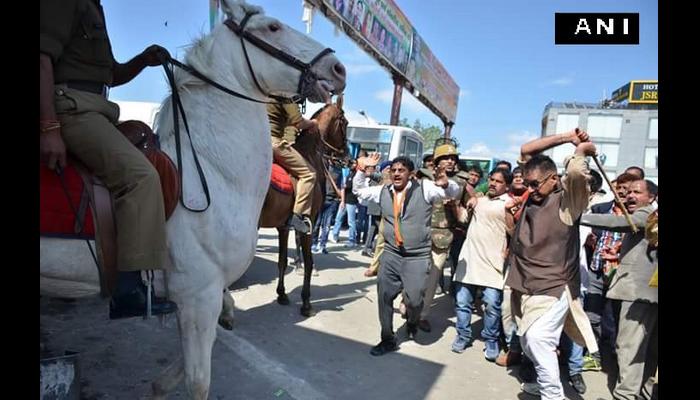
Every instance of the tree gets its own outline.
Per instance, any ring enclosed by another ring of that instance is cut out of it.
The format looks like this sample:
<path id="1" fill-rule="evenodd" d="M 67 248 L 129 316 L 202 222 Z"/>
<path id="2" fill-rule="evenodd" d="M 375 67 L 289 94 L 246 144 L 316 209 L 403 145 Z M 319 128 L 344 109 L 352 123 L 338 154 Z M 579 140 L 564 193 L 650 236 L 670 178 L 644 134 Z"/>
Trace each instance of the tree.
<path id="1" fill-rule="evenodd" d="M 433 125 L 426 125 L 424 126 L 420 120 L 416 119 L 412 125 L 409 124 L 407 118 L 402 118 L 399 122 L 398 126 L 404 126 L 412 129 L 419 133 L 423 137 L 424 143 L 424 152 L 428 152 L 428 151 L 433 149 L 436 139 L 443 137 L 443 131 L 440 127 Z"/>

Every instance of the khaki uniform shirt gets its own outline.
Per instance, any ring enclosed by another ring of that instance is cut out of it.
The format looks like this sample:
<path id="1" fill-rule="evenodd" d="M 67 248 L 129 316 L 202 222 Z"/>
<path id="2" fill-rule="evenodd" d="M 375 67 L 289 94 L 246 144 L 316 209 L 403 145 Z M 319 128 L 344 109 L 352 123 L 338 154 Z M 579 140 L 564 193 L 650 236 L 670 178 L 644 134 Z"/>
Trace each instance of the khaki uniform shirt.
<path id="1" fill-rule="evenodd" d="M 270 124 L 271 135 L 274 137 L 280 138 L 291 144 L 295 142 L 298 131 L 295 125 L 301 122 L 303 118 L 299 110 L 298 104 L 293 103 L 288 104 L 267 104 L 267 111 Z"/>
<path id="2" fill-rule="evenodd" d="M 41 0 L 39 5 L 40 17 L 40 52 L 49 56 L 53 62 L 54 72 L 54 82 L 59 83 L 74 80 L 87 81 L 101 83 L 108 85 L 112 84 L 112 75 L 114 60 L 110 43 L 107 33 L 103 12 L 98 0 Z"/>

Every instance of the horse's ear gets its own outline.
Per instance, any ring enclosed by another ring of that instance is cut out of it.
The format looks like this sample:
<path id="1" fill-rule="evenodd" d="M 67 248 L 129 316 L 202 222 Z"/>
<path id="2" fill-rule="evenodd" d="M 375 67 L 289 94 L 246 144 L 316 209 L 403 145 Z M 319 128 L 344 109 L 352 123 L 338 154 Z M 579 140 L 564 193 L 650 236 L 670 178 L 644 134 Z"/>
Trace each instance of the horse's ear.
<path id="1" fill-rule="evenodd" d="M 246 13 L 264 13 L 261 7 L 248 4 L 245 0 L 221 0 L 221 5 L 222 11 L 226 14 L 228 18 L 232 18 L 239 21 L 244 17 Z"/>
<path id="2" fill-rule="evenodd" d="M 336 105 L 338 108 L 342 110 L 343 106 L 343 98 L 344 94 L 341 94 L 337 96 Z"/>

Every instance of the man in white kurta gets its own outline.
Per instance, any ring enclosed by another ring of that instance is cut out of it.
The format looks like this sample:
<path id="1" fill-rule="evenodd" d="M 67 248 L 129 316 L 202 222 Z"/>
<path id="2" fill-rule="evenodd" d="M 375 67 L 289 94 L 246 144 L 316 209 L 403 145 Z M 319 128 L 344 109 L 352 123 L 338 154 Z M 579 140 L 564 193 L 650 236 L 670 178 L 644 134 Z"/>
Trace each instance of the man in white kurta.
<path id="1" fill-rule="evenodd" d="M 464 244 L 460 253 L 455 278 L 457 323 L 456 321 L 457 336 L 452 345 L 452 351 L 460 353 L 472 343 L 471 320 L 472 306 L 479 290 L 482 294 L 482 301 L 485 305 L 483 329 L 481 335 L 485 343 L 485 358 L 490 361 L 495 361 L 499 353 L 499 341 L 501 318 L 501 306 L 504 282 L 504 267 L 507 244 L 507 216 L 506 203 L 509 198 L 507 191 L 513 176 L 508 169 L 496 169 L 489 174 L 487 196 L 471 199 L 467 206 L 473 206 L 473 212 Z"/>

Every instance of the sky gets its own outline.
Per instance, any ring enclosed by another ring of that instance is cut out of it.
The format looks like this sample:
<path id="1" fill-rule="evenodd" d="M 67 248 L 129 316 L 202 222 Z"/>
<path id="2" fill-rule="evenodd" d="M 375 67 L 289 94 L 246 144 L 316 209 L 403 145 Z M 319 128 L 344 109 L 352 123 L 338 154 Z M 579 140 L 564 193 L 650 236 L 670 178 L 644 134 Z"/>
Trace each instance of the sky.
<path id="1" fill-rule="evenodd" d="M 515 161 L 522 143 L 540 136 L 544 108 L 551 101 L 597 102 L 630 80 L 658 80 L 658 2 L 650 0 L 394 0 L 460 88 L 459 104 L 452 135 L 458 140 L 460 153 L 473 156 L 486 156 Z M 160 44 L 181 60 L 191 41 L 209 32 L 209 0 L 102 0 L 114 56 L 120 62 L 126 62 L 150 44 Z M 374 120 L 385 123 L 389 122 L 393 88 L 391 75 L 342 32 L 336 30 L 324 16 L 316 11 L 310 36 L 334 50 L 348 71 L 344 108 L 355 115 L 361 110 Z M 556 12 L 631 12 L 640 14 L 640 45 L 568 46 L 554 45 L 554 16 Z M 127 85 L 112 89 L 110 100 L 160 102 L 169 94 L 162 68 L 149 68 Z M 275 17 L 295 29 L 305 32 L 306 27 L 302 19 L 302 0 L 255 0 L 249 2 L 263 7 L 267 15 Z M 442 121 L 408 92 L 404 90 L 400 117 L 442 127 Z"/>

